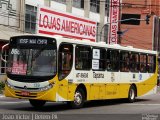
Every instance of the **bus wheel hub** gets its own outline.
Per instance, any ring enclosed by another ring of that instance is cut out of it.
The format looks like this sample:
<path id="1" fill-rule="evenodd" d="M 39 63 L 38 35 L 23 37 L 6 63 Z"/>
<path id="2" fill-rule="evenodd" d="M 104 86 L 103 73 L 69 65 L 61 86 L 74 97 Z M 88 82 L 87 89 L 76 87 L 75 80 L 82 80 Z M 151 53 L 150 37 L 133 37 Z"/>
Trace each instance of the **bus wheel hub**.
<path id="1" fill-rule="evenodd" d="M 74 100 L 75 104 L 79 105 L 80 103 L 81 105 L 82 99 L 82 95 L 78 92 L 77 91 L 74 97 Z"/>

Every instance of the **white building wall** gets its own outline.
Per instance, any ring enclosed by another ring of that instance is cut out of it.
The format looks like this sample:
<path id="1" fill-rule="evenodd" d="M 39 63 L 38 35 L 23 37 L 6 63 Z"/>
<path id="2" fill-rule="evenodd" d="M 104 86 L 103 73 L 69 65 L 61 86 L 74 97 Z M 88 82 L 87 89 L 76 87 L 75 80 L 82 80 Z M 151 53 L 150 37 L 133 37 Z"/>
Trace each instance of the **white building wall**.
<path id="1" fill-rule="evenodd" d="M 93 20 L 99 23 L 100 21 L 100 15 L 98 13 L 90 12 L 89 18 L 92 20 Z"/>
<path id="2" fill-rule="evenodd" d="M 51 1 L 51 8 L 55 9 L 56 10 L 66 12 L 66 5 L 64 4 L 53 1 Z"/>
<path id="3" fill-rule="evenodd" d="M 72 8 L 72 14 L 80 17 L 84 17 L 84 10 L 82 9 L 77 8 L 73 7 Z"/>
<path id="4" fill-rule="evenodd" d="M 25 0 L 25 4 L 32 5 L 33 6 L 44 5 L 44 0 Z M 14 0 L 14 1 L 15 1 L 16 0 Z"/>

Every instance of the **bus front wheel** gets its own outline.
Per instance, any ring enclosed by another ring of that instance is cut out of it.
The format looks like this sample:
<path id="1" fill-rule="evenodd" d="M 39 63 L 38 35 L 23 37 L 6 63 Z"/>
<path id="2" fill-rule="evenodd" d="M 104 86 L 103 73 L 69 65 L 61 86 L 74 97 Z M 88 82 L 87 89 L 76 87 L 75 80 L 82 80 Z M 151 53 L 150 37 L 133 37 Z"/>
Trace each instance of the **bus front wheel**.
<path id="1" fill-rule="evenodd" d="M 136 97 L 136 90 L 134 86 L 133 85 L 131 86 L 130 87 L 128 95 L 128 102 L 133 103 L 135 101 Z"/>
<path id="2" fill-rule="evenodd" d="M 47 101 L 41 100 L 37 100 L 29 99 L 30 104 L 34 107 L 36 108 L 40 108 L 44 106 L 46 102 Z"/>
<path id="3" fill-rule="evenodd" d="M 83 107 L 85 100 L 85 94 L 83 89 L 79 88 L 80 89 L 77 89 L 74 96 L 74 100 L 70 102 L 71 107 L 74 108 L 78 109 L 79 108 Z"/>

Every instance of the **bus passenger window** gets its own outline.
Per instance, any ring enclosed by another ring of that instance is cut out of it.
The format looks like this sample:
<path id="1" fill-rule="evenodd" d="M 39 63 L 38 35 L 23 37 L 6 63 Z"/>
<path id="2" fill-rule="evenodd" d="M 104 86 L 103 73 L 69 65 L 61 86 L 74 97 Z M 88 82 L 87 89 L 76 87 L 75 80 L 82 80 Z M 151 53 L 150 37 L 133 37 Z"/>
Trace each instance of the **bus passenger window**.
<path id="1" fill-rule="evenodd" d="M 119 51 L 118 50 L 110 49 L 112 50 L 108 49 L 107 52 L 107 56 L 106 54 L 107 58 L 106 63 L 106 67 L 107 71 L 119 71 Z"/>
<path id="2" fill-rule="evenodd" d="M 120 58 L 120 70 L 123 72 L 129 72 L 129 67 L 130 69 L 129 62 L 130 64 L 129 55 L 130 55 L 129 52 L 123 51 L 121 51 Z"/>
<path id="3" fill-rule="evenodd" d="M 131 53 L 130 58 L 130 71 L 133 72 L 138 72 L 139 70 L 139 57 L 138 53 Z"/>
<path id="4" fill-rule="evenodd" d="M 148 55 L 147 58 L 147 71 L 150 73 L 154 73 L 155 72 L 155 68 L 156 60 L 155 62 L 156 58 L 155 60 L 156 56 L 150 55 Z"/>
<path id="5" fill-rule="evenodd" d="M 140 72 L 146 72 L 147 68 L 146 70 L 147 66 L 146 68 L 147 62 L 147 58 L 145 54 L 140 54 Z"/>
<path id="6" fill-rule="evenodd" d="M 90 70 L 91 66 L 91 48 L 89 46 L 85 46 L 77 45 L 75 51 L 75 69 L 80 70 Z"/>

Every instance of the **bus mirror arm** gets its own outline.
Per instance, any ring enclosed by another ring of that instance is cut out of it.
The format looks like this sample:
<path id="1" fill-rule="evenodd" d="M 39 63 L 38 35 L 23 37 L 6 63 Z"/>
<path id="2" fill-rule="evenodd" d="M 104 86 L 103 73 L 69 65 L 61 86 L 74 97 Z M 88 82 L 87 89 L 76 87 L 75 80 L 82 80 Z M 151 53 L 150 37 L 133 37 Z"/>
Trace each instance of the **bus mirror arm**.
<path id="1" fill-rule="evenodd" d="M 3 58 L 3 54 L 5 47 L 6 47 L 10 44 L 8 43 L 2 46 L 2 47 L 1 60 L 6 63 L 8 62 Z"/>

